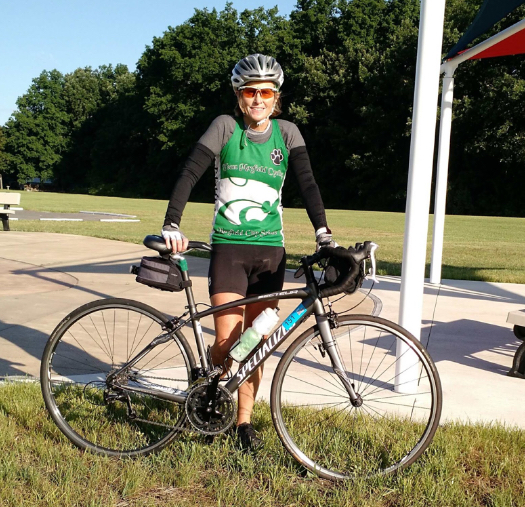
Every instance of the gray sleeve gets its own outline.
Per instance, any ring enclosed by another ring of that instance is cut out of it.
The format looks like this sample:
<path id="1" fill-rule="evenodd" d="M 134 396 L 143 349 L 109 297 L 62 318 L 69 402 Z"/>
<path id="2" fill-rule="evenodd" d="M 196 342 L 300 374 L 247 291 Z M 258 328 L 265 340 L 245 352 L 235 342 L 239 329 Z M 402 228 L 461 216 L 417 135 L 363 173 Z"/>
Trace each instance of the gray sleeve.
<path id="1" fill-rule="evenodd" d="M 234 131 L 236 123 L 235 119 L 231 116 L 227 115 L 221 115 L 214 119 L 207 130 L 198 141 L 198 144 L 204 145 L 207 148 L 216 156 L 218 155 L 231 137 Z"/>
<path id="2" fill-rule="evenodd" d="M 285 143 L 288 151 L 290 153 L 292 149 L 303 146 L 305 146 L 305 142 L 298 128 L 294 123 L 284 120 L 277 119 L 278 124 Z"/>

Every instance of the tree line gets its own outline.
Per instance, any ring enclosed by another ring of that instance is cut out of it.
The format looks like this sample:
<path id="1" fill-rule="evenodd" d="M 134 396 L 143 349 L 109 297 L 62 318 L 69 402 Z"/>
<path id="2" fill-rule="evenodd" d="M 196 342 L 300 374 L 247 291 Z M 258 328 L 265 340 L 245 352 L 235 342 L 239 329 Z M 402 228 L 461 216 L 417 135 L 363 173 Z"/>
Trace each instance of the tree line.
<path id="1" fill-rule="evenodd" d="M 237 11 L 228 3 L 223 10 L 196 10 L 192 18 L 154 38 L 139 59 L 134 73 L 123 65 L 80 68 L 65 75 L 55 70 L 41 72 L 17 103 L 17 110 L 0 130 L 0 174 L 21 184 L 31 178 L 52 179 L 55 190 L 167 199 L 181 165 L 196 142 L 216 115 L 233 112 L 235 100 L 230 81 L 231 69 L 242 56 L 257 52 L 275 56 L 285 71 L 283 118 L 296 122 L 303 133 L 326 207 L 386 211 L 404 211 L 405 206 L 420 5 L 418 0 L 300 0 L 288 18 L 279 15 L 277 8 Z M 525 216 L 522 205 L 525 159 L 525 59 L 521 56 L 467 62 L 457 69 L 451 151 L 447 213 L 458 214 Z M 483 0 L 447 0 L 443 55 L 455 44 L 477 13 Z M 213 171 L 209 169 L 192 194 L 192 201 L 213 201 Z M 283 198 L 286 206 L 302 206 L 295 184 L 287 182 Z M 487 37 L 525 17 L 525 8 L 520 8 L 493 29 Z"/>

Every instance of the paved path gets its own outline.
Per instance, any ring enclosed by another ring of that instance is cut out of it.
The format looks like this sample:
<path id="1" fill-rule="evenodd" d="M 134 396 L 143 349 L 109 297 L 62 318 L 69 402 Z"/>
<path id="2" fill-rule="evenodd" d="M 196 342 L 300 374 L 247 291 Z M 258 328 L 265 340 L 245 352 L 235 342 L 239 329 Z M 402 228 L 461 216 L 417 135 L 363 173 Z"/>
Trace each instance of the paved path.
<path id="1" fill-rule="evenodd" d="M 138 222 L 141 220 L 133 215 L 125 215 L 112 213 L 85 211 L 77 213 L 62 213 L 38 211 L 26 210 L 18 210 L 15 206 L 16 213 L 10 217 L 10 220 L 34 220 L 65 221 L 108 221 L 131 222 Z"/>
<path id="2" fill-rule="evenodd" d="M 137 284 L 129 273 L 129 266 L 151 251 L 139 245 L 87 237 L 46 233 L 11 232 L 0 235 L 0 375 L 38 375 L 39 361 L 47 337 L 62 318 L 79 305 L 104 297 L 122 297 L 140 300 L 169 314 L 182 313 L 185 299 L 177 295 L 158 291 Z M 506 320 L 509 311 L 525 308 L 525 285 L 458 281 L 445 281 L 439 288 L 428 284 L 425 288 L 422 340 L 435 360 L 441 376 L 444 393 L 443 420 L 499 421 L 525 428 L 525 380 L 507 377 L 515 351 L 519 344 Z M 380 284 L 374 287 L 375 300 L 359 292 L 337 304 L 348 307 L 362 300 L 355 312 L 371 314 L 381 312 L 381 316 L 397 321 L 398 314 L 400 281 L 398 277 L 380 277 Z M 188 256 L 197 301 L 207 301 L 207 260 Z M 213 339 L 213 324 L 210 318 L 203 321 L 206 342 L 211 343 Z M 283 317 L 295 307 L 296 301 L 288 300 L 280 303 Z M 261 390 L 262 396 L 267 397 L 271 377 L 267 374 Z M 271 371 L 280 357 L 278 353 L 268 362 L 267 373 Z M 287 288 L 301 285 L 289 274 L 286 281 Z"/>

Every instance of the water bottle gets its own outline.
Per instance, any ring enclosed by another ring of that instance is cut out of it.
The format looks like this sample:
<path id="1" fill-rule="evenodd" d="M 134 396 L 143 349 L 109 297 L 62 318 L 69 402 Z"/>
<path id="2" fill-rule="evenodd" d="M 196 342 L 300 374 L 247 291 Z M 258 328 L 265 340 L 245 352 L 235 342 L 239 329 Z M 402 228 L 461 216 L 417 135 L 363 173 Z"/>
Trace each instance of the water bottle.
<path id="1" fill-rule="evenodd" d="M 261 340 L 263 336 L 269 334 L 279 319 L 276 309 L 267 308 L 258 316 L 254 320 L 251 327 L 245 330 L 245 331 L 229 352 L 230 357 L 239 362 L 243 361 L 258 344 Z"/>

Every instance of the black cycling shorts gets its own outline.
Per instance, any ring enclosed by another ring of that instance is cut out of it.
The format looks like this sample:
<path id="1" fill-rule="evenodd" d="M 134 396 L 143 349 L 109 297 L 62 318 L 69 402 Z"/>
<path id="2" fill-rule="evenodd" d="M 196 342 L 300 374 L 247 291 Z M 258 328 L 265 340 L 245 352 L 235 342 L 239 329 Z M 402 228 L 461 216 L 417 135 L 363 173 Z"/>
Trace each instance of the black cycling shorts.
<path id="1" fill-rule="evenodd" d="M 224 292 L 237 293 L 243 297 L 281 291 L 283 286 L 286 262 L 286 253 L 283 247 L 229 244 L 213 244 L 208 278 L 210 296 Z"/>

